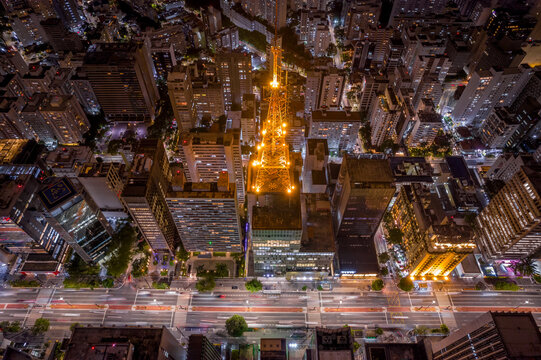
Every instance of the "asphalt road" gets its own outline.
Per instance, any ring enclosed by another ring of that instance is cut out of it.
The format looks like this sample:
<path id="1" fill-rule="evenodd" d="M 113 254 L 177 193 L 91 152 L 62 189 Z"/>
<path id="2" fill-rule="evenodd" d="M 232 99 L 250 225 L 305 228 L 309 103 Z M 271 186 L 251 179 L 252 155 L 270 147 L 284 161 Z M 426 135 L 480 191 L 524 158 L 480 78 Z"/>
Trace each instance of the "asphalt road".
<path id="1" fill-rule="evenodd" d="M 416 325 L 437 327 L 443 322 L 453 327 L 463 325 L 483 312 L 490 310 L 521 311 L 533 311 L 537 321 L 541 325 L 541 293 L 536 291 L 507 292 L 477 291 L 435 292 L 431 291 L 407 293 L 390 290 L 379 292 L 360 291 L 353 288 L 336 288 L 331 292 L 305 291 L 285 291 L 279 294 L 251 293 L 244 290 L 234 290 L 229 286 L 224 286 L 209 294 L 200 294 L 192 290 L 171 290 L 135 289 L 127 285 L 119 289 L 79 289 L 0 289 L 0 321 L 20 321 L 29 326 L 39 317 L 49 318 L 53 329 L 68 329 L 72 323 L 99 325 L 111 325 L 170 326 L 184 328 L 212 328 L 223 327 L 226 319 L 234 314 L 242 314 L 251 327 L 282 328 L 352 325 L 358 327 L 412 327 Z"/>

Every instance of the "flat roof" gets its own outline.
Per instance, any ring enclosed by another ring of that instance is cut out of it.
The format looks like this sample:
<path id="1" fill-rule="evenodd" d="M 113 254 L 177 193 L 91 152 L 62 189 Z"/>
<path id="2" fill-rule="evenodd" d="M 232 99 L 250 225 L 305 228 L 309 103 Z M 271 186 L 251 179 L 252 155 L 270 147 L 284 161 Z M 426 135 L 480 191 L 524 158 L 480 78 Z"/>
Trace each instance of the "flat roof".
<path id="1" fill-rule="evenodd" d="M 361 158 L 357 159 L 352 157 L 346 156 L 343 160 L 342 166 L 346 166 L 351 182 L 372 183 L 392 183 L 394 179 L 391 169 L 389 160 L 385 159 L 369 159 Z"/>
<path id="2" fill-rule="evenodd" d="M 56 207 L 77 193 L 72 183 L 66 178 L 62 178 L 62 179 L 37 193 L 41 200 L 47 209 L 50 210 Z"/>
<path id="3" fill-rule="evenodd" d="M 300 199 L 297 193 L 291 195 L 278 193 L 266 194 L 266 206 L 254 206 L 252 210 L 252 229 L 270 230 L 274 229 L 279 230 L 302 230 Z"/>

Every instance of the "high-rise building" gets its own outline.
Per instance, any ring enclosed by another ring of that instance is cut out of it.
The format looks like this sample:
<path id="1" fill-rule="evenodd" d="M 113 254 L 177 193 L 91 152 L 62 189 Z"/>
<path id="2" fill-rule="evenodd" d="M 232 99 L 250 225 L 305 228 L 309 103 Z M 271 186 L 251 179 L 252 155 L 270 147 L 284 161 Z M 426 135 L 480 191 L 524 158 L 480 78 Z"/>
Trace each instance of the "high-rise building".
<path id="1" fill-rule="evenodd" d="M 85 262 L 96 262 L 100 260 L 105 256 L 107 248 L 111 241 L 112 229 L 99 209 L 87 193 L 76 188 L 72 182 L 65 177 L 60 180 L 55 182 L 38 192 L 39 197 L 46 208 L 45 219 L 55 230 Z"/>
<path id="2" fill-rule="evenodd" d="M 262 338 L 260 341 L 260 354 L 261 352 L 260 360 L 288 360 L 288 351 L 285 338 Z"/>
<path id="3" fill-rule="evenodd" d="M 169 180 L 170 176 L 169 161 L 162 141 L 157 139 L 140 140 L 132 168 L 132 174 L 122 192 L 121 199 L 145 239 L 154 251 L 169 253 L 173 252 L 178 241 L 178 234 L 165 200 L 166 194 L 169 189 Z"/>
<path id="4" fill-rule="evenodd" d="M 413 147 L 422 146 L 420 144 L 431 145 L 439 132 L 443 130 L 443 124 L 441 115 L 438 114 L 432 110 L 433 111 L 418 111 L 414 124 L 408 138 L 408 146 Z"/>
<path id="5" fill-rule="evenodd" d="M 393 224 L 403 232 L 403 245 L 407 259 L 407 270 L 412 279 L 416 277 L 420 278 L 447 277 L 454 268 L 469 254 L 473 253 L 475 245 L 472 227 L 463 223 L 463 218 L 460 225 L 456 223 L 461 220 L 445 216 L 440 199 L 432 195 L 430 186 L 418 183 L 414 183 L 400 187 L 398 196 L 390 212 L 394 222 Z"/>
<path id="6" fill-rule="evenodd" d="M 90 129 L 90 125 L 86 116 L 75 96 L 71 95 L 54 95 L 45 97 L 39 105 L 39 111 L 47 124 L 52 130 L 59 144 L 68 145 L 75 145 L 84 140 L 82 135 Z"/>
<path id="7" fill-rule="evenodd" d="M 43 20 L 43 15 L 31 12 L 21 11 L 17 13 L 14 13 L 11 19 L 11 25 L 13 30 L 17 36 L 17 39 L 21 42 L 24 47 L 41 44 L 47 42 L 47 35 L 41 26 L 39 21 Z"/>
<path id="8" fill-rule="evenodd" d="M 89 195 L 105 217 L 113 229 L 119 229 L 119 224 L 127 220 L 128 216 L 122 205 L 120 198 L 124 185 L 124 179 L 123 174 L 125 166 L 123 164 L 107 162 L 98 162 L 94 163 L 87 163 L 81 166 L 76 180 L 84 187 L 85 192 Z"/>
<path id="9" fill-rule="evenodd" d="M 288 0 L 259 0 L 262 7 L 261 15 L 271 26 L 275 26 L 279 29 L 287 25 L 287 8 Z"/>
<path id="10" fill-rule="evenodd" d="M 58 270 L 67 250 L 67 244 L 55 229 L 44 218 L 44 208 L 35 194 L 41 188 L 35 173 L 16 176 L 12 170 L 9 175 L 3 175 L 0 179 L 1 183 L 0 200 L 0 236 L 2 237 L 1 248 L 8 253 L 22 256 L 22 261 L 17 271 L 40 272 L 44 271 L 53 272 Z M 13 149 L 6 149 L 6 146 L 2 146 L 2 152 L 18 152 Z M 33 261 L 40 258 L 39 265 Z M 19 140 L 11 140 L 11 142 L 19 142 Z"/>
<path id="11" fill-rule="evenodd" d="M 488 117 L 482 122 L 480 133 L 481 140 L 489 149 L 502 149 L 510 145 L 509 143 L 512 137 L 518 129 L 520 125 L 514 115 L 509 113 L 508 108 L 495 107 Z"/>
<path id="12" fill-rule="evenodd" d="M 217 182 L 187 182 L 179 186 L 173 186 L 173 190 L 168 193 L 166 197 L 167 204 L 185 249 L 189 251 L 214 251 L 241 252 L 241 234 L 237 198 L 234 183 L 230 183 L 227 173 L 223 172 Z"/>
<path id="13" fill-rule="evenodd" d="M 177 123 L 180 130 L 184 131 L 188 131 L 195 126 L 195 115 L 193 111 L 193 96 L 192 87 L 189 68 L 185 67 L 176 66 L 168 76 L 167 79 L 168 92 L 174 115 Z"/>
<path id="14" fill-rule="evenodd" d="M 347 41 L 359 39 L 361 32 L 371 28 L 376 28 L 378 24 L 381 8 L 381 2 L 372 0 L 370 1 L 357 0 L 344 2 L 342 11 L 344 22 L 344 36 Z"/>
<path id="15" fill-rule="evenodd" d="M 94 91 L 105 114 L 110 121 L 145 121 L 150 122 L 153 118 L 159 95 L 154 78 L 154 68 L 147 44 L 128 43 L 99 43 L 92 46 L 85 56 L 83 69 Z"/>
<path id="16" fill-rule="evenodd" d="M 347 326 L 339 328 L 333 329 L 317 327 L 315 336 L 317 353 L 317 359 L 325 360 L 327 359 L 354 360 L 353 342 L 354 344 L 351 328 Z"/>
<path id="17" fill-rule="evenodd" d="M 69 340 L 68 349 L 65 354 L 65 360 L 90 360 L 98 358 L 121 359 L 134 359 L 144 354 L 150 358 L 157 359 L 168 359 L 166 358 L 179 359 L 184 357 L 185 353 L 178 344 L 174 334 L 164 326 L 162 327 L 124 327 L 120 326 L 106 327 L 84 327 L 78 326 L 75 327 Z M 209 360 L 217 360 L 214 358 L 209 358 Z M 193 360 L 189 356 L 187 360 Z M 199 360 L 203 358 L 192 358 Z"/>
<path id="18" fill-rule="evenodd" d="M 333 153 L 333 156 L 337 155 L 342 151 L 348 152 L 353 151 L 355 144 L 357 140 L 362 118 L 360 112 L 352 112 L 348 110 L 344 111 L 336 111 L 319 110 L 313 111 L 309 119 L 309 129 L 308 138 L 313 139 L 326 139 L 328 144 L 329 151 Z"/>
<path id="19" fill-rule="evenodd" d="M 328 74 L 323 75 L 322 80 L 320 87 L 320 92 L 318 105 L 318 109 L 325 108 L 329 110 L 336 110 L 341 109 L 342 105 L 342 99 L 345 83 L 345 79 L 344 75 L 332 72 Z"/>
<path id="20" fill-rule="evenodd" d="M 48 39 L 55 52 L 66 51 L 76 52 L 85 51 L 82 43 L 78 36 L 74 33 L 70 32 L 65 29 L 63 24 L 60 19 L 56 18 L 49 18 L 39 23 L 47 34 Z"/>
<path id="21" fill-rule="evenodd" d="M 318 109 L 319 95 L 321 86 L 322 72 L 318 71 L 308 71 L 306 80 L 305 103 L 305 113 L 310 113 L 313 111 Z"/>
<path id="22" fill-rule="evenodd" d="M 492 259 L 521 258 L 534 254 L 541 246 L 541 204 L 539 200 L 541 195 L 541 168 L 523 166 L 491 200 L 488 206 L 483 209 L 476 219 L 476 232 L 478 245 L 485 258 Z"/>
<path id="23" fill-rule="evenodd" d="M 500 312 L 487 312 L 451 334 L 440 341 L 432 343 L 433 360 L 456 360 L 470 358 L 482 360 L 503 359 L 514 360 L 539 358 L 541 351 L 541 334 L 532 313 Z"/>
<path id="24" fill-rule="evenodd" d="M 304 42 L 306 48 L 309 49 L 313 56 L 319 57 L 327 55 L 327 49 L 331 42 L 331 38 L 327 16 L 325 11 L 315 11 L 315 9 L 307 9 L 301 11 L 300 30 L 300 40 Z"/>
<path id="25" fill-rule="evenodd" d="M 241 105 L 242 96 L 246 94 L 253 94 L 252 81 L 252 68 L 251 57 L 247 54 L 237 51 L 232 51 L 230 52 L 221 52 L 216 55 L 216 60 L 218 80 L 222 84 L 224 100 L 226 110 L 230 110 L 233 105 Z"/>
<path id="26" fill-rule="evenodd" d="M 472 126 L 479 129 L 483 121 L 490 113 L 495 106 L 510 106 L 525 86 L 532 74 L 532 70 L 527 66 L 522 65 L 518 68 L 510 68 L 502 70 L 497 70 L 493 68 L 488 71 L 474 72 L 456 105 L 451 115 L 452 119 L 459 125 Z"/>
<path id="27" fill-rule="evenodd" d="M 371 131 L 371 143 L 375 146 L 380 146 L 385 140 L 390 139 L 394 141 L 398 141 L 398 136 L 397 127 L 401 119 L 404 115 L 403 111 L 403 107 L 392 88 L 388 87 L 383 95 L 378 96 L 378 101 L 370 117 Z"/>
<path id="28" fill-rule="evenodd" d="M 84 22 L 79 13 L 78 9 L 78 5 L 76 0 L 52 0 L 55 11 L 66 27 L 70 28 L 75 30 L 81 26 Z"/>
<path id="29" fill-rule="evenodd" d="M 509 181 L 523 166 L 535 166 L 536 162 L 534 156 L 530 155 L 520 154 L 516 155 L 512 153 L 504 153 L 494 162 L 490 168 L 486 173 L 486 178 L 490 180 L 500 180 L 505 183 Z"/>
<path id="30" fill-rule="evenodd" d="M 301 209 L 298 197 L 285 194 L 273 194 L 257 195 L 257 205 L 252 207 L 251 226 L 251 244 L 253 252 L 254 270 L 257 276 L 271 275 L 276 276 L 283 276 L 289 271 L 295 271 L 295 257 L 299 252 L 301 245 L 302 232 Z"/>
<path id="31" fill-rule="evenodd" d="M 222 358 L 220 353 L 216 347 L 202 334 L 192 334 L 189 338 L 187 356 L 187 360 L 221 360 Z"/>
<path id="32" fill-rule="evenodd" d="M 244 176 L 242 164 L 240 137 L 240 131 L 237 129 L 231 129 L 224 133 L 215 128 L 213 131 L 196 133 L 181 133 L 179 144 L 180 160 L 183 165 L 184 173 L 188 182 L 216 182 L 224 171 L 228 172 L 229 181 L 235 183 L 237 196 L 239 204 L 244 204 L 245 198 Z"/>
<path id="33" fill-rule="evenodd" d="M 379 271 L 373 237 L 385 210 L 395 192 L 394 180 L 388 160 L 370 159 L 358 159 L 344 156 L 332 201 L 333 219 L 336 238 L 340 271 L 342 275 L 369 274 L 375 274 Z"/>

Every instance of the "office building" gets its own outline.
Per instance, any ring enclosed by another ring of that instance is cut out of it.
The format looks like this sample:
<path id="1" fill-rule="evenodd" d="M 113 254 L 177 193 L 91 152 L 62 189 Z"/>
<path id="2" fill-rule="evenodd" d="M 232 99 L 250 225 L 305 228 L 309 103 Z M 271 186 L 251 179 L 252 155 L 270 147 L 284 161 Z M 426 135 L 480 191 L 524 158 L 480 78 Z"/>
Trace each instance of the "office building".
<path id="1" fill-rule="evenodd" d="M 255 276 L 283 276 L 289 271 L 295 270 L 294 256 L 300 251 L 302 232 L 301 212 L 300 199 L 296 196 L 290 197 L 286 194 L 270 194 L 258 195 L 257 200 L 251 210 L 251 243 L 253 254 Z"/>
<path id="2" fill-rule="evenodd" d="M 8 253 L 20 256 L 21 262 L 17 264 L 16 271 L 33 272 L 54 272 L 59 270 L 67 249 L 67 244 L 57 231 L 45 220 L 43 207 L 35 193 L 40 189 L 41 185 L 36 175 L 41 172 L 17 175 L 10 164 L 10 175 L 4 174 L 0 176 L 1 187 L 0 196 L 0 223 L 1 249 Z"/>
<path id="3" fill-rule="evenodd" d="M 241 124 L 241 139 L 243 144 L 247 144 L 254 145 L 256 138 L 256 102 L 254 94 L 245 94 L 242 101 Z"/>
<path id="4" fill-rule="evenodd" d="M 233 105 L 241 106 L 242 95 L 253 93 L 252 82 L 252 68 L 251 57 L 247 54 L 237 51 L 221 52 L 216 54 L 216 60 L 218 80 L 222 84 L 225 109 L 230 110 Z"/>
<path id="5" fill-rule="evenodd" d="M 48 40 L 50 44 L 53 48 L 55 52 L 80 52 L 84 51 L 83 45 L 79 37 L 74 33 L 67 31 L 64 26 L 60 19 L 56 18 L 49 18 L 40 22 L 41 27 L 43 28 L 47 35 Z"/>
<path id="6" fill-rule="evenodd" d="M 117 229 L 120 223 L 128 220 L 128 215 L 124 209 L 121 201 L 120 196 L 124 187 L 124 179 L 123 175 L 125 168 L 124 164 L 99 162 L 100 163 L 87 163 L 81 166 L 76 180 L 82 185 L 85 191 L 92 199 L 113 229 Z"/>
<path id="7" fill-rule="evenodd" d="M 91 148 L 86 146 L 66 146 L 64 147 L 58 147 L 54 150 L 47 153 L 47 155 L 44 159 L 49 169 L 58 177 L 64 177 L 73 178 L 77 177 L 83 165 L 86 163 L 92 162 L 95 157 Z"/>
<path id="8" fill-rule="evenodd" d="M 500 70 L 492 68 L 489 70 L 476 71 L 470 78 L 451 115 L 453 121 L 460 125 L 478 128 L 481 126 L 482 122 L 496 106 L 510 106 L 520 93 L 525 86 L 532 74 L 532 70 L 527 66 L 522 65 L 518 68 L 511 68 Z"/>
<path id="9" fill-rule="evenodd" d="M 288 351 L 285 338 L 262 338 L 260 341 L 260 360 L 288 360 Z"/>
<path id="10" fill-rule="evenodd" d="M 327 186 L 327 167 L 329 154 L 329 150 L 326 139 L 307 139 L 305 149 L 306 147 L 305 157 L 303 163 L 302 181 L 304 193 L 325 193 Z"/>
<path id="11" fill-rule="evenodd" d="M 183 355 L 182 349 L 174 335 L 165 327 L 86 327 L 76 326 L 72 332 L 64 359 L 69 360 L 93 360 L 98 358 L 115 359 L 165 359 L 169 358 L 176 359 L 181 359 Z"/>
<path id="12" fill-rule="evenodd" d="M 312 112 L 309 122 L 309 128 L 308 139 L 326 139 L 329 150 L 333 156 L 339 155 L 341 151 L 352 152 L 358 137 L 358 133 L 361 126 L 361 112 L 353 112 L 348 110 L 344 111 L 336 111 L 318 110 Z"/>
<path id="13" fill-rule="evenodd" d="M 217 182 L 184 183 L 177 189 L 173 188 L 166 196 L 166 201 L 184 247 L 188 251 L 210 251 L 241 252 L 241 233 L 237 199 L 234 183 L 230 183 L 227 173 L 223 172 Z"/>
<path id="14" fill-rule="evenodd" d="M 541 172 L 539 166 L 528 167 L 524 165 L 491 200 L 487 207 L 483 209 L 476 219 L 476 228 L 477 242 L 480 250 L 487 259 L 523 258 L 534 254 L 541 246 L 541 204 L 539 200 L 541 195 Z"/>
<path id="15" fill-rule="evenodd" d="M 221 360 L 222 358 L 220 352 L 217 347 L 212 344 L 204 335 L 200 334 L 193 334 L 189 336 L 188 347 L 187 360 Z"/>
<path id="16" fill-rule="evenodd" d="M 43 20 L 43 16 L 40 14 L 25 11 L 21 11 L 12 14 L 11 21 L 11 26 L 18 39 L 24 48 L 34 45 L 39 45 L 45 43 L 47 40 L 47 35 L 41 26 L 39 21 Z"/>
<path id="17" fill-rule="evenodd" d="M 394 180 L 388 160 L 370 159 L 356 159 L 345 155 L 343 159 L 332 202 L 333 220 L 335 232 L 340 271 L 341 275 L 375 275 L 379 271 L 373 239 L 373 236 L 390 201 L 395 192 Z"/>
<path id="18" fill-rule="evenodd" d="M 99 209 L 85 191 L 76 188 L 74 184 L 67 178 L 63 178 L 46 187 L 37 193 L 39 197 L 46 209 L 45 219 L 59 234 L 80 257 L 86 262 L 97 262 L 105 256 L 107 248 L 111 241 L 112 229 Z"/>
<path id="19" fill-rule="evenodd" d="M 226 171 L 229 177 L 229 181 L 235 183 L 238 202 L 240 204 L 244 204 L 245 198 L 244 175 L 242 165 L 240 138 L 240 131 L 237 129 L 231 129 L 224 133 L 215 128 L 208 132 L 192 133 L 182 133 L 180 137 L 179 146 L 179 160 L 182 161 L 184 173 L 188 182 L 216 182 L 222 173 Z"/>
<path id="20" fill-rule="evenodd" d="M 190 79 L 189 69 L 186 67 L 181 67 L 177 66 L 168 74 L 167 81 L 168 92 L 174 115 L 179 129 L 183 131 L 188 131 L 195 126 L 195 115 L 193 112 L 193 98 L 192 87 Z"/>
<path id="21" fill-rule="evenodd" d="M 150 53 L 152 60 L 154 66 L 156 79 L 162 80 L 163 81 L 167 80 L 168 75 L 177 64 L 176 58 L 172 44 L 165 44 L 161 41 L 155 43 L 151 43 L 150 49 Z"/>
<path id="22" fill-rule="evenodd" d="M 179 240 L 177 231 L 170 212 L 167 207 L 165 198 L 169 187 L 170 171 L 168 158 L 162 141 L 157 139 L 149 139 L 140 141 L 132 167 L 132 173 L 122 192 L 121 199 L 139 229 L 143 237 L 155 252 L 172 253 L 176 247 Z"/>
<path id="23" fill-rule="evenodd" d="M 52 0 L 55 11 L 66 27 L 75 30 L 82 26 L 84 22 L 78 10 L 78 5 L 76 0 Z"/>
<path id="24" fill-rule="evenodd" d="M 473 253 L 475 246 L 473 229 L 464 223 L 463 219 L 447 217 L 441 204 L 441 200 L 432 192 L 429 185 L 417 183 L 401 186 L 397 197 L 390 212 L 395 226 L 403 231 L 403 245 L 407 259 L 407 271 L 412 278 L 431 279 L 439 277 L 447 277 L 454 268 L 469 254 Z"/>
<path id="25" fill-rule="evenodd" d="M 101 107 L 95 93 L 90 82 L 83 71 L 82 68 L 78 68 L 76 72 L 69 80 L 70 86 L 74 94 L 85 111 L 90 114 L 99 114 Z"/>
<path id="26" fill-rule="evenodd" d="M 98 100 L 107 118 L 111 121 L 129 122 L 138 121 L 150 122 L 153 118 L 159 95 L 154 76 L 155 71 L 150 54 L 148 44 L 140 43 L 98 43 L 90 47 L 84 59 L 83 71 L 90 82 Z"/>
<path id="27" fill-rule="evenodd" d="M 322 360 L 331 360 L 335 359 L 344 360 L 354 360 L 353 343 L 354 343 L 351 328 L 347 326 L 335 329 L 321 328 L 320 327 L 316 328 L 316 339 L 317 359 Z"/>
<path id="28" fill-rule="evenodd" d="M 309 113 L 313 111 L 318 109 L 319 95 L 321 86 L 322 72 L 318 71 L 308 71 L 306 80 L 305 101 L 305 113 Z"/>
<path id="29" fill-rule="evenodd" d="M 90 125 L 84 112 L 74 95 L 53 95 L 43 98 L 39 106 L 39 111 L 45 121 L 53 131 L 58 143 L 62 145 L 75 145 L 84 140 L 83 135 L 90 129 Z"/>
<path id="30" fill-rule="evenodd" d="M 432 343 L 433 360 L 456 360 L 468 358 L 473 358 L 481 360 L 502 359 L 514 360 L 525 359 L 537 359 L 541 353 L 541 334 L 532 313 L 500 312 L 487 312 L 441 340 Z"/>

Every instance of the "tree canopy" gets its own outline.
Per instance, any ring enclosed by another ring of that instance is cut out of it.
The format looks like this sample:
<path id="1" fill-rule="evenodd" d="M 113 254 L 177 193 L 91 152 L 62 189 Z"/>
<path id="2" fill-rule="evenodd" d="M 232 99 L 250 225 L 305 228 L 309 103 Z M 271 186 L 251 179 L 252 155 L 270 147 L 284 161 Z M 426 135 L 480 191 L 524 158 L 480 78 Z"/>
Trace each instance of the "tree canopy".
<path id="1" fill-rule="evenodd" d="M 384 284 L 383 280 L 379 279 L 377 279 L 373 281 L 371 286 L 372 290 L 379 291 L 383 289 L 384 288 Z"/>
<path id="2" fill-rule="evenodd" d="M 226 320 L 225 326 L 227 331 L 229 335 L 234 337 L 238 337 L 242 336 L 245 331 L 248 330 L 248 326 L 243 316 L 237 315 L 233 315 L 233 316 Z"/>
<path id="3" fill-rule="evenodd" d="M 125 224 L 121 229 L 114 234 L 111 243 L 112 256 L 106 261 L 105 266 L 108 270 L 108 274 L 114 277 L 119 277 L 125 273 L 131 260 L 133 253 L 132 248 L 137 239 L 135 229 L 128 224 Z"/>
<path id="4" fill-rule="evenodd" d="M 262 283 L 258 280 L 254 278 L 255 279 L 249 280 L 251 281 L 246 282 L 245 286 L 247 290 L 253 293 L 262 290 Z"/>
<path id="5" fill-rule="evenodd" d="M 388 230 L 388 235 L 387 239 L 391 244 L 395 244 L 398 245 L 402 244 L 403 238 L 403 233 L 400 229 L 395 227 Z"/>
<path id="6" fill-rule="evenodd" d="M 32 333 L 36 335 L 45 333 L 49 328 L 50 324 L 50 320 L 43 318 L 37 318 L 32 328 Z"/>
<path id="7" fill-rule="evenodd" d="M 409 291 L 413 290 L 414 285 L 412 280 L 408 277 L 402 277 L 399 282 L 398 287 L 404 291 Z"/>

